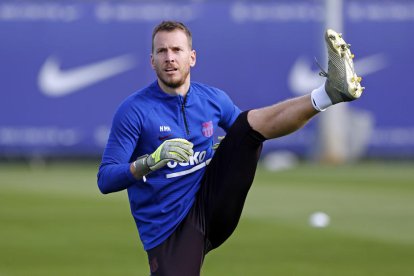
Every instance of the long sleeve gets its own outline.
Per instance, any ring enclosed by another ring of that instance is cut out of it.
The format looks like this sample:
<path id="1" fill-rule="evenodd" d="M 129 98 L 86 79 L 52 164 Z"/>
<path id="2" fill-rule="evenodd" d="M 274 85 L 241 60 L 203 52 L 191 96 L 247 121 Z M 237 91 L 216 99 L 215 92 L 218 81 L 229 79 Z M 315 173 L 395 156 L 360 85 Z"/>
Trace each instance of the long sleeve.
<path id="1" fill-rule="evenodd" d="M 132 162 L 134 152 L 139 136 L 140 123 L 137 114 L 130 104 L 131 98 L 128 98 L 119 108 L 116 113 L 113 120 L 111 130 L 106 147 L 103 154 L 101 166 L 100 165 L 97 177 L 98 187 L 103 194 L 115 192 L 126 189 L 137 181 L 130 171 L 130 162 Z"/>

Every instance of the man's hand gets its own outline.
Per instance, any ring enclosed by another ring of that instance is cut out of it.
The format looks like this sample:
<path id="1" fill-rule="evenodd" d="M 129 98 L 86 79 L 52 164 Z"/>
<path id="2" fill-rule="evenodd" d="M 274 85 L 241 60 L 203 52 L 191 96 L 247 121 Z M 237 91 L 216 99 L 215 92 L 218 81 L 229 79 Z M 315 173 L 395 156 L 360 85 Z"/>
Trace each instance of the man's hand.
<path id="1" fill-rule="evenodd" d="M 221 142 L 225 137 L 226 136 L 218 136 L 218 142 L 213 145 L 212 147 L 214 151 L 217 150 Z"/>
<path id="2" fill-rule="evenodd" d="M 193 154 L 193 144 L 185 139 L 176 138 L 164 141 L 157 149 L 155 152 L 150 155 L 146 155 L 138 157 L 130 166 L 130 170 L 134 177 L 138 179 L 143 177 L 152 171 L 158 170 L 164 166 L 170 161 L 183 162 L 187 162 Z"/>
<path id="3" fill-rule="evenodd" d="M 183 162 L 187 162 L 192 155 L 194 154 L 193 149 L 193 144 L 185 139 L 177 138 L 176 139 L 172 139 L 164 141 L 157 149 L 157 150 L 146 158 L 146 164 L 152 172 L 153 171 L 158 170 L 164 166 L 170 161 Z"/>

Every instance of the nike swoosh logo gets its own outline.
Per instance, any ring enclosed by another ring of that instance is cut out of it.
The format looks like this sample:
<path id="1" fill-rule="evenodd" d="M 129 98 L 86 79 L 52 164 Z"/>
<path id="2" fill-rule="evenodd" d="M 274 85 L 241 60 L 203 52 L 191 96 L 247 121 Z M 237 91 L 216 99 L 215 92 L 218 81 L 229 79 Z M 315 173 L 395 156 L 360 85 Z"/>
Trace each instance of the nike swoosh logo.
<path id="1" fill-rule="evenodd" d="M 288 84 L 290 89 L 294 94 L 299 95 L 303 95 L 309 93 L 314 89 L 320 86 L 325 82 L 325 78 L 323 78 L 318 75 L 319 71 L 315 71 L 311 69 L 312 65 L 308 58 L 303 57 L 299 57 L 293 65 L 288 78 Z M 359 76 L 365 76 L 374 73 L 383 69 L 388 66 L 387 60 L 384 54 L 377 54 L 355 60 L 354 65 L 355 69 Z"/>
<path id="2" fill-rule="evenodd" d="M 172 134 L 164 136 L 159 136 L 159 140 L 162 141 L 172 136 Z"/>
<path id="3" fill-rule="evenodd" d="M 99 82 L 127 71 L 136 66 L 136 62 L 133 55 L 124 55 L 116 57 L 65 70 L 60 69 L 60 62 L 58 58 L 54 56 L 48 57 L 40 70 L 38 77 L 38 84 L 41 91 L 44 94 L 51 97 L 59 97 L 71 94 Z"/>

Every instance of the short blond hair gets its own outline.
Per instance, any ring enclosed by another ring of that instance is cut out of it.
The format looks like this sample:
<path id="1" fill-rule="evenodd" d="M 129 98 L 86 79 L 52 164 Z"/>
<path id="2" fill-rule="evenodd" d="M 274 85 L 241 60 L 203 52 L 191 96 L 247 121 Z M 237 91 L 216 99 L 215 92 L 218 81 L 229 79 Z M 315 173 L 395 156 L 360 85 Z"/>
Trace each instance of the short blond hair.
<path id="1" fill-rule="evenodd" d="M 153 30 L 152 37 L 152 53 L 154 50 L 154 38 L 157 33 L 161 31 L 171 32 L 175 30 L 181 30 L 186 34 L 188 41 L 190 50 L 191 48 L 192 50 L 192 36 L 191 32 L 182 22 L 174 21 L 162 21 L 161 23 L 156 26 Z"/>

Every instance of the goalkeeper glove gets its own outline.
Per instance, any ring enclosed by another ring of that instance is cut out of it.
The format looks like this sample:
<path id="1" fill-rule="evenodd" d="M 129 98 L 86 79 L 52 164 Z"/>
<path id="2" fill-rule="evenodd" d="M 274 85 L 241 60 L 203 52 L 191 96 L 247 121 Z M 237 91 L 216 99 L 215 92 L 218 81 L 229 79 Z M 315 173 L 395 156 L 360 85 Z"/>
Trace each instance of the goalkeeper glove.
<path id="1" fill-rule="evenodd" d="M 218 136 L 218 142 L 213 145 L 212 147 L 214 151 L 217 150 L 221 142 L 225 137 L 226 136 Z"/>
<path id="2" fill-rule="evenodd" d="M 145 155 L 138 158 L 133 164 L 137 175 L 141 177 L 144 176 L 150 172 L 157 170 L 163 167 L 170 161 L 183 162 L 187 162 L 193 154 L 193 144 L 185 139 L 177 138 L 164 141 L 151 155 Z"/>

